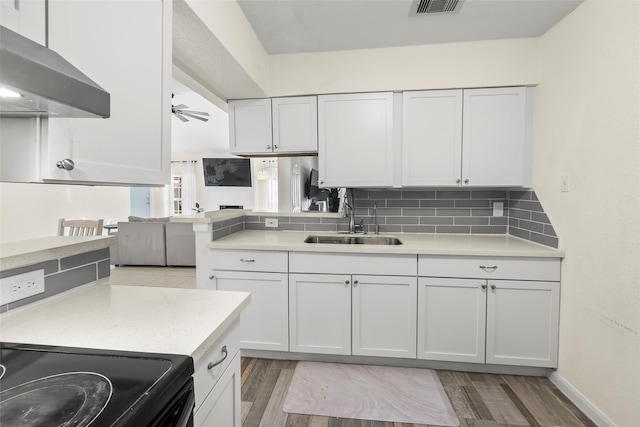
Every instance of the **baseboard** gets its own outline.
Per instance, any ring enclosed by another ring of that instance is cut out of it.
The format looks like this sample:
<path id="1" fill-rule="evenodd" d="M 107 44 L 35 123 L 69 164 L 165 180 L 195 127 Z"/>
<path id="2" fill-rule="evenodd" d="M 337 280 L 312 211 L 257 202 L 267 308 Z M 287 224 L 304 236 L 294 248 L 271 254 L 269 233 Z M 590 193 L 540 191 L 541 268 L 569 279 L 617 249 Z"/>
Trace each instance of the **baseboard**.
<path id="1" fill-rule="evenodd" d="M 615 423 L 610 419 L 598 408 L 581 393 L 570 383 L 566 379 L 556 372 L 552 372 L 548 377 L 551 382 L 574 404 L 588 417 L 597 425 L 601 427 L 617 427 Z"/>
<path id="2" fill-rule="evenodd" d="M 310 361 L 344 363 L 351 363 L 390 366 L 433 369 L 436 370 L 447 370 L 471 372 L 497 374 L 539 376 L 547 377 L 551 370 L 547 368 L 484 364 L 476 363 L 452 362 L 436 361 L 413 359 L 390 358 L 367 356 L 357 356 L 335 355 L 290 352 L 278 351 L 241 349 L 241 355 L 244 357 L 251 357 L 284 360 Z"/>

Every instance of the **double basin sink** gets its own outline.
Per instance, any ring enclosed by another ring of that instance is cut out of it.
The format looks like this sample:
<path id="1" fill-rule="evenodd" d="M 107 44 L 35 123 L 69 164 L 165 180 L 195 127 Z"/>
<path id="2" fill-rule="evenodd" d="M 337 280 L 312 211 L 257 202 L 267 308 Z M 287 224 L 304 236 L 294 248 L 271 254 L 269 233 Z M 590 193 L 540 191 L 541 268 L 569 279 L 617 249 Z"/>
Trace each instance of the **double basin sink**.
<path id="1" fill-rule="evenodd" d="M 309 235 L 304 241 L 305 243 L 324 244 L 370 245 L 400 245 L 403 243 L 395 237 L 375 236 L 355 235 L 351 234 L 349 235 L 327 235 L 321 236 Z"/>

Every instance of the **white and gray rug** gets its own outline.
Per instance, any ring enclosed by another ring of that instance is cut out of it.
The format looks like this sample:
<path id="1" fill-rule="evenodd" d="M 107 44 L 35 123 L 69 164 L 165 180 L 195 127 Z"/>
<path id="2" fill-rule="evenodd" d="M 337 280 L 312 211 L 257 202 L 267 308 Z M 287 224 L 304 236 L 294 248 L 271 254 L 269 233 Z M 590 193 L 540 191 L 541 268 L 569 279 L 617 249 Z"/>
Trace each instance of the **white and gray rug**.
<path id="1" fill-rule="evenodd" d="M 435 371 L 427 369 L 310 362 L 300 361 L 297 365 L 283 405 L 284 412 L 292 413 L 358 419 L 446 426 L 459 426 L 459 421 Z"/>

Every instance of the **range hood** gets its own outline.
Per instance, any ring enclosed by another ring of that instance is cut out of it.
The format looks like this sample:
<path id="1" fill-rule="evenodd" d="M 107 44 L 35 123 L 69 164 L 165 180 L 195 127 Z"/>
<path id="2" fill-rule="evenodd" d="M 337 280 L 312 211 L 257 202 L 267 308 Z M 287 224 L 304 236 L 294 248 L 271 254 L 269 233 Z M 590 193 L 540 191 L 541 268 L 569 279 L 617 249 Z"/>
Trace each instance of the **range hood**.
<path id="1" fill-rule="evenodd" d="M 0 87 L 3 91 L 0 101 L 0 117 L 39 117 L 108 118 L 110 114 L 110 94 L 103 89 L 79 70 L 54 51 L 0 25 Z M 18 93 L 13 96 L 5 96 L 5 90 Z"/>

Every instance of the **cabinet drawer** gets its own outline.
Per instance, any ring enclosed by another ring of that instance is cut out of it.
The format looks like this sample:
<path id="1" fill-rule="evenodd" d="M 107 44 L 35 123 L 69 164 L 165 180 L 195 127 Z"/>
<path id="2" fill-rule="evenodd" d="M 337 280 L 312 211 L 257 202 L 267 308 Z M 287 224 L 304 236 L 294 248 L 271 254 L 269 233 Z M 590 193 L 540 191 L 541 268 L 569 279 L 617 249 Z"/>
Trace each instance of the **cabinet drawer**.
<path id="1" fill-rule="evenodd" d="M 416 276 L 416 255 L 410 255 L 400 254 L 396 255 L 382 254 L 363 254 L 343 253 L 339 254 L 303 252 L 290 252 L 289 257 L 290 273 L 347 274 Z"/>
<path id="2" fill-rule="evenodd" d="M 288 272 L 288 259 L 287 252 L 281 251 L 237 250 L 218 250 L 212 249 L 212 266 L 214 270 L 256 271 L 267 272 Z"/>
<path id="3" fill-rule="evenodd" d="M 195 362 L 194 373 L 195 405 L 195 412 L 197 410 L 216 384 L 240 348 L 240 322 L 238 318 L 229 328 L 199 360 Z M 224 358 L 224 361 L 208 370 L 209 363 L 214 363 L 219 361 Z M 226 347 L 226 357 L 223 351 L 223 347 Z"/>
<path id="4" fill-rule="evenodd" d="M 423 277 L 427 276 L 436 277 L 471 278 L 536 280 L 545 281 L 560 281 L 560 258 L 533 258 L 511 257 L 467 257 L 445 256 L 432 256 L 420 255 L 418 259 L 418 275 Z"/>

